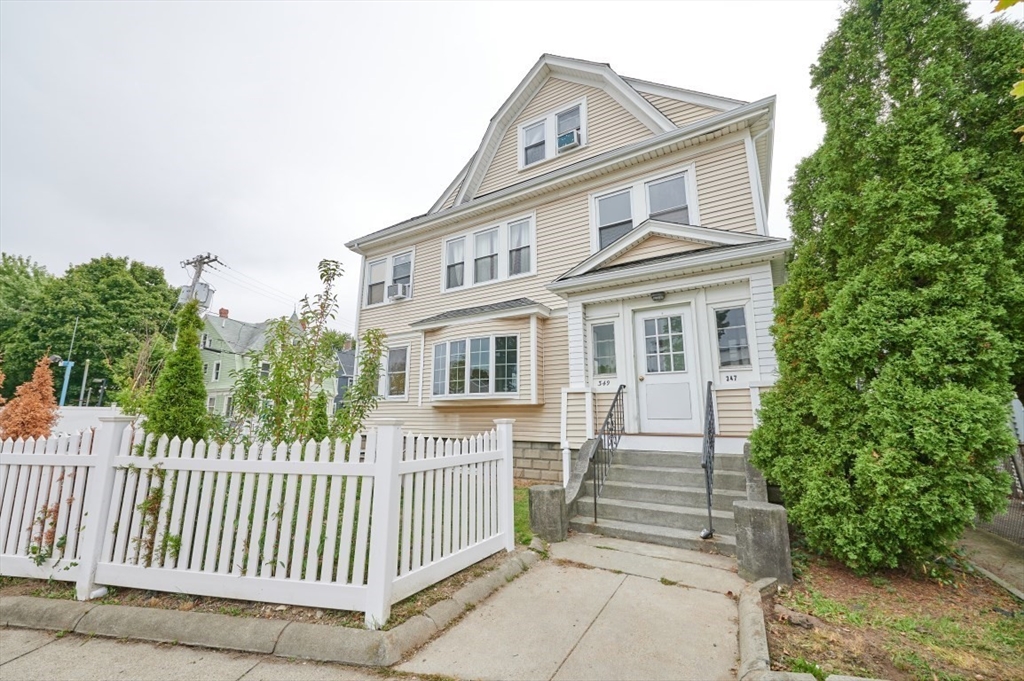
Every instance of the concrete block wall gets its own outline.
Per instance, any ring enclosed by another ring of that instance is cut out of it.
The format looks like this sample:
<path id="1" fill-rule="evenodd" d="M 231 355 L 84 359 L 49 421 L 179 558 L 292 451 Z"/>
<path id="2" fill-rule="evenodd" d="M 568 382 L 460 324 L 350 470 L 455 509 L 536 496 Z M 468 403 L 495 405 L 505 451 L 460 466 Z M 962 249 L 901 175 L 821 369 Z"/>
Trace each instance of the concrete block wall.
<path id="1" fill-rule="evenodd" d="M 513 463 L 514 467 L 513 476 L 517 479 L 535 480 L 539 482 L 556 483 L 562 483 L 562 456 L 560 446 L 556 443 L 515 441 L 513 445 Z"/>

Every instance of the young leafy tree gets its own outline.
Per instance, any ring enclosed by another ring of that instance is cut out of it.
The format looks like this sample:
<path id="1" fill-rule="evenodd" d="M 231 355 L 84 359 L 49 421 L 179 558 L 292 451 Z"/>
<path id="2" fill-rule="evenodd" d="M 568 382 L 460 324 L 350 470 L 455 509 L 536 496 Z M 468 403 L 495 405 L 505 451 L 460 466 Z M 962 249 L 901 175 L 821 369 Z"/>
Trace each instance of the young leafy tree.
<path id="1" fill-rule="evenodd" d="M 163 369 L 158 376 L 152 396 L 145 402 L 145 430 L 153 434 L 197 440 L 205 438 L 211 425 L 206 406 L 206 393 L 203 376 L 199 332 L 204 324 L 198 313 L 198 302 L 192 299 L 178 312 L 177 323 L 178 336 L 175 348 L 168 356 Z"/>
<path id="2" fill-rule="evenodd" d="M 348 387 L 342 407 L 336 412 L 332 430 L 334 436 L 349 443 L 362 428 L 366 418 L 376 407 L 380 399 L 378 384 L 381 370 L 381 361 L 384 350 L 385 334 L 379 329 L 372 328 L 365 331 L 359 343 L 357 376 L 353 384 Z"/>
<path id="3" fill-rule="evenodd" d="M 1024 205 L 1024 164 L 1009 122 L 1022 111 L 1009 94 L 1015 75 L 1011 62 L 992 63 L 986 58 L 1020 44 L 1022 27 L 998 19 L 985 29 L 967 17 L 963 3 L 947 0 L 851 0 L 811 72 L 826 132 L 821 147 L 798 166 L 788 198 L 796 251 L 777 305 L 774 330 L 781 379 L 762 401 L 759 426 L 751 436 L 754 462 L 783 487 L 791 520 L 803 530 L 810 544 L 859 570 L 912 564 L 944 551 L 977 516 L 988 518 L 1005 503 L 1008 480 L 995 466 L 1014 449 L 1006 414 L 1022 336 L 1020 238 Z"/>
<path id="4" fill-rule="evenodd" d="M 57 402 L 54 393 L 54 387 L 49 358 L 45 355 L 37 361 L 31 380 L 18 387 L 13 398 L 0 411 L 0 439 L 16 438 L 46 438 L 50 436 L 53 427 L 59 419 Z M 4 378 L 0 372 L 0 382 Z"/>

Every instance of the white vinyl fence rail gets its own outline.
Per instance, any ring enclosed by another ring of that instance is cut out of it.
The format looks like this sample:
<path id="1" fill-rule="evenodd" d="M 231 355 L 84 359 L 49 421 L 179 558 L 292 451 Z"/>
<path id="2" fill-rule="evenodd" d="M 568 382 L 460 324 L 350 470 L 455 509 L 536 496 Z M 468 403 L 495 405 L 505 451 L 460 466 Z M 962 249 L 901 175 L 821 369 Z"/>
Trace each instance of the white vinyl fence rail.
<path id="1" fill-rule="evenodd" d="M 512 420 L 497 419 L 495 429 L 467 439 L 445 439 L 403 434 L 398 421 L 383 422 L 347 447 L 340 442 L 250 446 L 146 438 L 124 417 L 109 417 L 94 434 L 0 443 L 0 574 L 76 582 L 76 595 L 81 601 L 104 595 L 106 585 L 366 612 L 367 627 L 378 628 L 387 621 L 391 605 L 499 551 L 514 549 L 512 485 Z"/>

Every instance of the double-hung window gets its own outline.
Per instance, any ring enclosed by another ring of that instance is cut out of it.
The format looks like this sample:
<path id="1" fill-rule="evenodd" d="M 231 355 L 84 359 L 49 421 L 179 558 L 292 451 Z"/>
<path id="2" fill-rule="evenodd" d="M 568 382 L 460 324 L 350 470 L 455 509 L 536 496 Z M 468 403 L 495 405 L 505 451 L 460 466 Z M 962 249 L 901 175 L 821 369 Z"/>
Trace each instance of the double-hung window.
<path id="1" fill-rule="evenodd" d="M 405 253 L 392 257 L 392 284 L 411 284 L 412 253 Z"/>
<path id="2" fill-rule="evenodd" d="M 508 276 L 513 276 L 527 272 L 531 269 L 530 255 L 531 247 L 531 232 L 529 219 L 508 224 Z"/>
<path id="3" fill-rule="evenodd" d="M 576 147 L 580 142 L 581 117 L 580 112 L 580 106 L 577 105 L 556 115 L 556 143 L 558 152 Z"/>
<path id="4" fill-rule="evenodd" d="M 213 381 L 219 381 L 220 377 L 221 369 L 221 362 L 214 362 L 213 369 Z"/>
<path id="5" fill-rule="evenodd" d="M 493 229 L 484 232 L 476 233 L 475 238 L 474 283 L 480 283 L 498 279 L 498 252 L 499 230 Z"/>
<path id="6" fill-rule="evenodd" d="M 367 283 L 366 304 L 371 305 L 378 304 L 383 302 L 386 285 L 386 267 L 387 261 L 384 259 L 369 264 L 367 270 Z"/>
<path id="7" fill-rule="evenodd" d="M 513 394 L 518 392 L 518 336 L 511 335 L 477 337 L 447 341 L 434 346 L 432 392 L 434 396 L 489 395 Z"/>
<path id="8" fill-rule="evenodd" d="M 545 149 L 546 145 L 545 134 L 546 121 L 542 121 L 523 129 L 523 140 L 524 144 L 523 155 L 523 165 L 527 166 L 545 159 Z"/>
<path id="9" fill-rule="evenodd" d="M 597 198 L 597 221 L 599 240 L 599 249 L 603 249 L 628 233 L 633 228 L 631 190 L 626 189 L 608 195 Z"/>
<path id="10" fill-rule="evenodd" d="M 410 288 L 412 283 L 413 257 L 413 251 L 406 251 L 378 259 L 367 263 L 365 271 L 366 286 L 364 306 L 381 304 L 389 300 L 395 300 L 410 297 Z M 405 289 L 401 291 L 401 297 L 398 297 L 399 291 L 399 285 L 405 285 Z"/>
<path id="11" fill-rule="evenodd" d="M 408 357 L 409 347 L 397 347 L 388 349 L 386 382 L 387 388 L 386 393 L 388 397 L 403 397 L 407 394 Z"/>
<path id="12" fill-rule="evenodd" d="M 459 238 L 448 241 L 446 245 L 446 262 L 445 285 L 447 289 L 462 287 L 464 283 L 465 253 L 465 238 Z"/>
<path id="13" fill-rule="evenodd" d="M 686 175 L 680 175 L 647 183 L 649 218 L 679 224 L 689 224 L 689 212 L 686 194 Z"/>
<path id="14" fill-rule="evenodd" d="M 585 146 L 587 131 L 587 116 L 586 97 L 570 102 L 562 102 L 560 107 L 549 111 L 541 117 L 534 118 L 519 125 L 519 170 L 525 170 L 543 161 L 556 158 L 559 154 Z"/>
<path id="15" fill-rule="evenodd" d="M 747 366 L 751 364 L 744 309 L 743 307 L 736 307 L 715 310 L 720 366 L 724 367 L 737 366 Z"/>

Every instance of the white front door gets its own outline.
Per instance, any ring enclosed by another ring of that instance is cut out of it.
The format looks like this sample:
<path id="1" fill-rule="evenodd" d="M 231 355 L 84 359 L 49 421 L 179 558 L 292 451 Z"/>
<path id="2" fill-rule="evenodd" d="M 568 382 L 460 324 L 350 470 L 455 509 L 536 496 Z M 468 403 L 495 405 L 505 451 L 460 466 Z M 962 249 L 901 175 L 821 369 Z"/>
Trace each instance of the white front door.
<path id="1" fill-rule="evenodd" d="M 692 309 L 687 306 L 635 312 L 636 353 L 640 428 L 641 433 L 700 433 L 701 427 L 697 366 L 698 357 L 694 341 Z"/>

